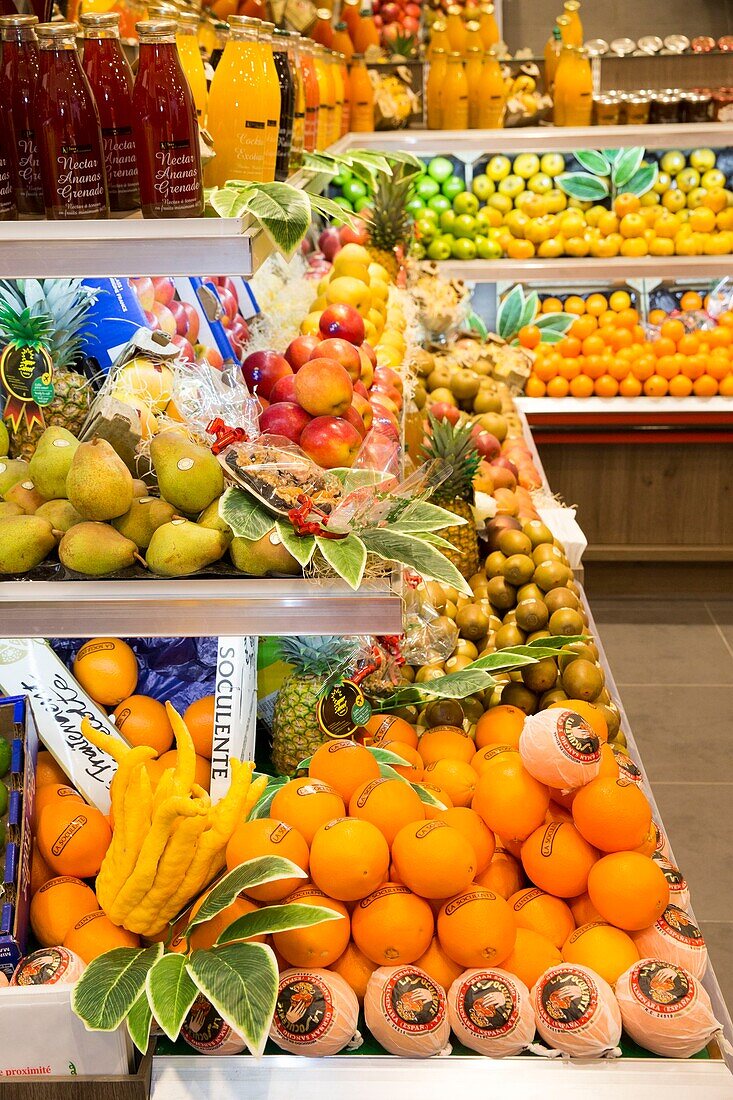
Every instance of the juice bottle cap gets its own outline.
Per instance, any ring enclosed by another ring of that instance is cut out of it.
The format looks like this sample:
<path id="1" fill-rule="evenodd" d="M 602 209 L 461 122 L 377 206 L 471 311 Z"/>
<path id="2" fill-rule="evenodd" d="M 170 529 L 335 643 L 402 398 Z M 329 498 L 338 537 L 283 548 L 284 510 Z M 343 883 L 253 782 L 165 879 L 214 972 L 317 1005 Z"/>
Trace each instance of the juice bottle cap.
<path id="1" fill-rule="evenodd" d="M 178 8 L 174 5 L 163 0 L 156 0 L 156 2 L 148 4 L 148 19 L 173 19 L 178 20 L 179 16 Z"/>
<path id="2" fill-rule="evenodd" d="M 455 4 L 451 4 L 447 9 L 449 15 L 461 15 L 462 11 L 459 5 Z"/>
<path id="3" fill-rule="evenodd" d="M 477 32 L 480 30 L 480 26 L 478 22 L 472 20 L 467 23 L 466 26 L 467 31 L 473 32 Z"/>
<path id="4" fill-rule="evenodd" d="M 340 21 L 334 25 L 334 29 L 341 32 L 348 30 L 346 22 Z"/>
<path id="5" fill-rule="evenodd" d="M 321 7 L 316 9 L 316 16 L 318 19 L 330 21 L 331 17 L 331 12 L 329 9 Z"/>
<path id="6" fill-rule="evenodd" d="M 446 56 L 446 50 L 441 47 L 436 47 L 432 52 L 433 59 L 437 55 L 441 55 Z"/>
<path id="7" fill-rule="evenodd" d="M 159 42 L 174 41 L 176 29 L 176 22 L 171 19 L 163 18 L 147 20 L 136 23 L 135 27 L 141 42 Z"/>
<path id="8" fill-rule="evenodd" d="M 461 53 L 458 51 L 451 51 L 449 54 L 449 60 L 461 60 Z"/>
<path id="9" fill-rule="evenodd" d="M 179 29 L 190 29 L 194 31 L 197 31 L 200 21 L 198 14 L 195 12 L 184 12 L 182 11 L 178 13 L 178 25 Z"/>
<path id="10" fill-rule="evenodd" d="M 253 30 L 261 28 L 261 20 L 255 18 L 238 15 L 229 15 L 227 22 L 232 30 L 247 28 Z"/>
<path id="11" fill-rule="evenodd" d="M 574 13 L 578 11 L 580 7 L 580 0 L 565 0 L 564 5 L 565 11 Z"/>
<path id="12" fill-rule="evenodd" d="M 565 15 L 560 15 L 556 20 L 556 25 L 560 27 L 565 27 L 570 25 L 570 20 L 569 16 Z"/>
<path id="13" fill-rule="evenodd" d="M 470 54 L 477 54 L 481 55 L 484 52 L 482 48 L 478 46 L 471 46 L 466 50 Z"/>
<path id="14" fill-rule="evenodd" d="M 444 21 L 440 20 L 436 20 L 431 27 L 434 32 L 443 33 L 446 29 L 446 25 Z"/>
<path id="15" fill-rule="evenodd" d="M 39 22 L 37 16 L 33 15 L 6 15 L 0 17 L 0 30 L 5 29 L 35 27 Z"/>
<path id="16" fill-rule="evenodd" d="M 36 28 L 36 32 L 40 38 L 50 39 L 65 38 L 72 36 L 76 36 L 78 28 L 76 23 L 68 22 L 55 22 L 51 23 L 40 23 Z"/>
<path id="17" fill-rule="evenodd" d="M 84 29 L 88 28 L 93 29 L 100 28 L 107 29 L 119 26 L 120 17 L 118 13 L 110 11 L 111 12 L 88 12 L 80 15 L 79 21 Z"/>

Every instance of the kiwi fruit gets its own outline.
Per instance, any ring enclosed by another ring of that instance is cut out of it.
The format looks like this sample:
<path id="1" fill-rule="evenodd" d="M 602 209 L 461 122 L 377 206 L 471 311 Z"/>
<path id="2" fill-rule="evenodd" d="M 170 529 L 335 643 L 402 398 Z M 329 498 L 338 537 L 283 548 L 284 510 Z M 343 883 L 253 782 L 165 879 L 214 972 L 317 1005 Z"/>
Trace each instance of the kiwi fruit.
<path id="1" fill-rule="evenodd" d="M 521 531 L 509 529 L 500 532 L 497 541 L 498 550 L 508 557 L 515 555 L 530 555 L 532 552 L 532 545 L 528 536 Z"/>
<path id="2" fill-rule="evenodd" d="M 555 687 L 552 689 L 544 693 L 540 699 L 540 709 L 543 710 L 548 708 L 552 703 L 564 701 L 568 698 L 567 694 L 561 689 Z"/>
<path id="3" fill-rule="evenodd" d="M 534 547 L 547 543 L 552 544 L 553 540 L 552 533 L 545 523 L 539 520 L 528 520 L 522 526 L 523 533 L 527 535 Z"/>
<path id="4" fill-rule="evenodd" d="M 517 592 L 517 598 L 518 602 L 526 600 L 544 600 L 544 594 L 540 588 L 534 583 L 530 583 L 521 586 Z"/>
<path id="5" fill-rule="evenodd" d="M 501 704 L 514 706 L 523 711 L 527 715 L 533 714 L 537 709 L 538 701 L 536 695 L 523 684 L 515 683 L 508 683 L 503 689 L 501 693 Z"/>
<path id="6" fill-rule="evenodd" d="M 527 643 L 534 641 L 538 639 L 547 638 L 551 637 L 551 636 L 548 630 L 538 630 L 528 634 L 526 640 Z"/>
<path id="7" fill-rule="evenodd" d="M 462 728 L 465 715 L 463 707 L 458 700 L 448 699 L 438 699 L 430 702 L 423 712 L 425 723 L 429 728 L 445 725 Z"/>
<path id="8" fill-rule="evenodd" d="M 473 642 L 465 638 L 460 638 L 456 644 L 454 651 L 454 655 L 463 655 L 468 656 L 474 660 L 478 657 L 478 648 Z"/>
<path id="9" fill-rule="evenodd" d="M 502 576 L 491 577 L 488 583 L 488 597 L 492 605 L 499 610 L 505 611 L 514 607 L 516 603 L 516 589 Z"/>
<path id="10" fill-rule="evenodd" d="M 489 616 L 480 608 L 474 605 L 468 605 L 457 611 L 455 622 L 462 637 L 472 641 L 483 638 L 489 630 Z"/>
<path id="11" fill-rule="evenodd" d="M 545 561 L 537 565 L 532 579 L 545 593 L 557 588 L 566 587 L 572 576 L 571 570 L 560 562 L 554 561 Z"/>
<path id="12" fill-rule="evenodd" d="M 602 671 L 594 664 L 584 658 L 579 658 L 568 665 L 562 675 L 562 689 L 567 692 L 569 698 L 589 701 L 593 701 L 598 697 L 604 686 L 604 679 Z"/>
<path id="13" fill-rule="evenodd" d="M 502 570 L 502 574 L 509 583 L 518 586 L 529 583 L 531 580 L 535 570 L 535 565 L 531 557 L 525 554 L 518 553 L 506 558 Z"/>
<path id="14" fill-rule="evenodd" d="M 434 665 L 427 665 L 420 668 L 416 674 L 415 679 L 415 683 L 424 683 L 437 678 L 442 677 L 445 673 L 443 667 L 437 667 Z"/>
<path id="15" fill-rule="evenodd" d="M 543 658 L 537 664 L 525 666 L 521 671 L 522 680 L 525 686 L 537 694 L 543 694 L 553 689 L 557 681 L 558 673 L 557 662 L 552 658 Z"/>
<path id="16" fill-rule="evenodd" d="M 545 561 L 558 561 L 564 565 L 563 556 L 553 544 L 544 543 L 532 550 L 532 560 L 536 566 Z"/>
<path id="17" fill-rule="evenodd" d="M 574 642 L 564 647 L 559 654 L 559 665 L 561 674 L 572 661 L 582 658 L 595 664 L 595 658 L 589 645 L 582 642 Z"/>
<path id="18" fill-rule="evenodd" d="M 548 628 L 552 636 L 570 636 L 582 634 L 583 630 L 583 621 L 581 616 L 578 611 L 568 608 L 560 608 L 550 616 Z"/>
<path id="19" fill-rule="evenodd" d="M 498 550 L 489 554 L 484 564 L 485 575 L 489 579 L 493 577 L 502 575 L 503 566 L 506 560 L 505 555 Z"/>
<path id="20" fill-rule="evenodd" d="M 523 644 L 525 640 L 525 634 L 514 624 L 509 624 L 501 627 L 496 633 L 494 641 L 498 650 Z"/>
<path id="21" fill-rule="evenodd" d="M 550 615 L 560 608 L 567 608 L 578 609 L 580 605 L 577 597 L 566 588 L 559 587 L 546 592 L 544 596 L 544 600 Z"/>
<path id="22" fill-rule="evenodd" d="M 548 624 L 549 616 L 545 603 L 541 599 L 533 598 L 521 599 L 515 610 L 515 619 L 520 629 L 529 632 L 541 630 Z"/>

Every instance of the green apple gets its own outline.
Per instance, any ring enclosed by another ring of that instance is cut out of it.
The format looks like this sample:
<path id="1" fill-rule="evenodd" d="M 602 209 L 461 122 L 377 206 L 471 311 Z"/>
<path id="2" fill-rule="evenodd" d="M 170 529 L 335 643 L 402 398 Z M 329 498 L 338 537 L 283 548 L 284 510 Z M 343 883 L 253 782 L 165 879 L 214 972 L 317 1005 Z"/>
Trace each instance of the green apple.
<path id="1" fill-rule="evenodd" d="M 446 260 L 450 258 L 451 254 L 451 244 L 443 237 L 438 237 L 431 241 L 427 249 L 427 255 L 430 260 Z"/>
<path id="2" fill-rule="evenodd" d="M 484 173 L 482 173 L 474 177 L 471 187 L 473 192 L 481 202 L 485 202 L 488 198 L 495 190 L 495 184 L 493 180 Z"/>
<path id="3" fill-rule="evenodd" d="M 523 178 L 515 174 L 512 174 L 502 179 L 499 183 L 498 188 L 499 192 L 513 199 L 525 189 L 525 182 Z"/>
<path id="4" fill-rule="evenodd" d="M 705 187 L 702 186 L 693 188 L 690 192 L 687 193 L 686 205 L 688 209 L 694 209 L 702 205 L 707 195 L 707 191 Z"/>
<path id="5" fill-rule="evenodd" d="M 672 176 L 675 176 L 685 167 L 686 161 L 684 154 L 679 150 L 670 150 L 663 155 L 659 163 L 661 170 L 668 173 Z"/>
<path id="6" fill-rule="evenodd" d="M 482 259 L 499 259 L 502 255 L 502 251 L 501 247 L 497 241 L 489 237 L 477 236 L 475 242 L 478 256 Z"/>
<path id="7" fill-rule="evenodd" d="M 443 156 L 439 156 L 432 159 L 427 166 L 427 173 L 432 179 L 441 184 L 451 177 L 454 171 L 454 166 L 451 160 Z"/>
<path id="8" fill-rule="evenodd" d="M 444 211 L 451 209 L 451 202 L 445 195 L 437 194 L 428 199 L 428 207 L 434 210 L 440 214 Z"/>
<path id="9" fill-rule="evenodd" d="M 363 210 L 371 207 L 371 199 L 368 197 L 359 197 L 354 203 L 354 208 L 355 212 L 359 213 Z"/>
<path id="10" fill-rule="evenodd" d="M 452 201 L 456 196 L 465 190 L 465 181 L 455 174 L 443 183 L 441 188 L 443 195 Z"/>
<path id="11" fill-rule="evenodd" d="M 412 214 L 415 218 L 419 217 L 421 212 L 425 209 L 425 203 L 423 199 L 418 196 L 410 199 L 405 203 L 405 209 Z"/>
<path id="12" fill-rule="evenodd" d="M 474 260 L 477 254 L 477 249 L 474 240 L 464 237 L 454 240 L 452 247 L 452 256 L 457 259 L 462 260 Z"/>
<path id="13" fill-rule="evenodd" d="M 420 218 L 415 222 L 416 230 L 420 239 L 424 242 L 428 242 L 438 236 L 440 231 L 438 225 L 433 221 L 426 219 Z"/>
<path id="14" fill-rule="evenodd" d="M 457 215 L 465 215 L 463 214 L 475 215 L 479 208 L 479 200 L 474 193 L 466 191 L 461 191 L 453 200 L 453 209 Z"/>
<path id="15" fill-rule="evenodd" d="M 344 183 L 351 179 L 353 174 L 351 170 L 345 166 L 341 166 L 337 175 L 332 178 L 332 183 L 338 187 L 342 187 Z"/>
<path id="16" fill-rule="evenodd" d="M 356 178 L 352 178 L 344 183 L 342 190 L 343 196 L 353 203 L 358 199 L 367 196 L 367 187 L 362 181 Z"/>
<path id="17" fill-rule="evenodd" d="M 546 153 L 541 157 L 540 164 L 540 168 L 543 173 L 553 178 L 565 171 L 565 157 L 560 153 Z"/>
<path id="18" fill-rule="evenodd" d="M 456 216 L 455 220 L 453 224 L 452 232 L 455 237 L 465 237 L 473 239 L 477 230 L 476 218 L 469 214 L 461 214 Z"/>
<path id="19" fill-rule="evenodd" d="M 451 232 L 456 218 L 456 214 L 452 208 L 439 212 L 439 222 L 440 228 L 443 233 Z"/>
<path id="20" fill-rule="evenodd" d="M 354 206 L 348 199 L 343 196 L 338 196 L 333 200 L 336 204 L 353 213 L 354 211 Z"/>
<path id="21" fill-rule="evenodd" d="M 432 222 L 437 225 L 439 221 L 439 213 L 430 207 L 425 207 L 419 215 L 419 219 Z"/>
<path id="22" fill-rule="evenodd" d="M 513 166 L 513 173 L 526 180 L 540 171 L 540 157 L 533 153 L 525 153 L 517 156 L 514 161 Z"/>
<path id="23" fill-rule="evenodd" d="M 420 242 L 414 242 L 411 248 L 411 254 L 414 258 L 419 259 L 423 259 L 426 257 L 427 253 L 425 246 Z"/>
<path id="24" fill-rule="evenodd" d="M 429 176 L 425 176 L 418 179 L 415 183 L 414 188 L 416 195 L 426 201 L 433 196 L 437 195 L 440 190 L 439 184 Z"/>
<path id="25" fill-rule="evenodd" d="M 488 229 L 494 224 L 494 220 L 491 215 L 489 206 L 486 206 L 479 209 L 475 216 L 477 225 Z"/>
<path id="26" fill-rule="evenodd" d="M 490 179 L 497 182 L 509 175 L 512 169 L 511 161 L 505 155 L 495 155 L 489 161 L 485 170 Z"/>
<path id="27" fill-rule="evenodd" d="M 689 164 L 696 169 L 702 172 L 707 171 L 714 168 L 716 164 L 716 153 L 710 148 L 696 148 L 689 155 Z"/>
<path id="28" fill-rule="evenodd" d="M 534 175 L 528 180 L 527 185 L 528 190 L 536 194 L 545 194 L 553 189 L 552 179 L 549 175 L 543 172 L 539 172 Z"/>

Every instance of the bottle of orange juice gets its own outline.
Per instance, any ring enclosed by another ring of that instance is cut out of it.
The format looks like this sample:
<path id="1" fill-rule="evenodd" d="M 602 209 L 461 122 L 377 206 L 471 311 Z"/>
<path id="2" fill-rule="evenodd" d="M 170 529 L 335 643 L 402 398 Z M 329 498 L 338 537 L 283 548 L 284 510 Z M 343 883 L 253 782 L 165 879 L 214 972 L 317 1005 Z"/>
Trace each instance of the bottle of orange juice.
<path id="1" fill-rule="evenodd" d="M 562 44 L 560 27 L 556 24 L 553 28 L 552 32 L 546 43 L 544 50 L 544 82 L 546 93 L 551 94 L 559 61 Z"/>
<path id="2" fill-rule="evenodd" d="M 337 54 L 333 51 L 328 51 L 327 56 L 335 91 L 334 109 L 331 122 L 329 146 L 341 137 L 344 108 L 344 83 Z"/>
<path id="3" fill-rule="evenodd" d="M 352 132 L 372 132 L 374 128 L 374 95 L 373 86 L 367 70 L 363 55 L 357 52 L 353 56 L 349 75 L 351 108 L 350 128 Z"/>
<path id="4" fill-rule="evenodd" d="M 198 38 L 199 18 L 197 12 L 180 12 L 177 17 L 176 43 L 179 60 L 192 92 L 194 99 L 199 123 L 204 126 L 206 122 L 207 92 L 207 82 Z"/>
<path id="5" fill-rule="evenodd" d="M 443 116 L 445 121 L 450 123 L 450 129 L 463 130 L 468 128 L 469 103 L 468 98 L 468 84 L 462 57 L 458 51 L 453 51 L 449 54 L 447 69 L 443 87 Z"/>
<path id="6" fill-rule="evenodd" d="M 579 0 L 565 0 L 564 5 L 564 12 L 569 20 L 569 25 L 567 29 L 565 40 L 567 44 L 579 47 L 583 45 L 584 38 L 583 27 L 579 14 L 580 4 Z"/>
<path id="7" fill-rule="evenodd" d="M 293 133 L 290 153 L 289 170 L 288 175 L 292 174 L 302 166 L 305 137 L 305 114 L 306 108 L 304 79 L 299 54 L 300 35 L 295 31 L 288 31 L 286 35 L 288 56 L 293 82 L 294 105 L 293 122 Z"/>
<path id="8" fill-rule="evenodd" d="M 326 8 L 318 8 L 316 12 L 316 21 L 310 35 L 313 41 L 330 49 L 333 44 L 334 33 L 331 24 L 331 12 Z"/>
<path id="9" fill-rule="evenodd" d="M 458 5 L 452 4 L 448 9 L 446 23 L 446 29 L 450 47 L 450 52 L 457 52 L 462 55 L 465 53 L 466 47 L 467 31 L 463 18 L 461 9 Z"/>
<path id="10" fill-rule="evenodd" d="M 499 42 L 500 38 L 498 26 L 495 16 L 493 3 L 486 3 L 481 6 L 481 14 L 479 20 L 480 30 L 484 48 L 488 50 Z"/>
<path id="11" fill-rule="evenodd" d="M 207 125 L 215 145 L 216 155 L 205 167 L 206 186 L 223 186 L 228 179 L 266 181 L 265 152 L 270 106 L 265 85 L 265 73 L 262 49 L 259 42 L 260 21 L 232 14 L 229 19 L 230 34 L 210 87 L 208 102 Z"/>
<path id="12" fill-rule="evenodd" d="M 316 145 L 316 150 L 324 150 L 332 143 L 333 121 L 336 103 L 336 91 L 332 73 L 324 47 L 315 45 L 315 65 L 320 99 L 318 113 L 318 123 Z"/>
<path id="13" fill-rule="evenodd" d="M 469 21 L 465 24 L 466 28 L 466 45 L 465 56 L 467 57 L 472 49 L 479 49 L 483 55 L 484 50 L 483 41 L 480 32 L 480 24 L 476 21 Z"/>
<path id="14" fill-rule="evenodd" d="M 478 94 L 479 107 L 478 118 L 478 128 L 483 129 L 502 128 L 506 101 L 506 86 L 499 62 L 493 51 L 489 50 L 484 56 Z"/>
<path id="15" fill-rule="evenodd" d="M 337 53 L 337 60 L 342 79 L 344 96 L 340 136 L 344 136 L 350 130 L 350 85 L 349 74 L 346 56 L 342 53 Z"/>
<path id="16" fill-rule="evenodd" d="M 304 139 L 304 151 L 309 152 L 315 151 L 317 143 L 318 121 L 320 101 L 320 91 L 315 60 L 315 52 L 316 46 L 308 39 L 301 38 L 298 47 L 298 57 L 303 84 L 305 104 Z"/>
<path id="17" fill-rule="evenodd" d="M 359 13 L 359 21 L 352 37 L 353 46 L 355 51 L 364 54 L 366 53 L 370 46 L 374 46 L 379 47 L 380 43 L 379 32 L 375 24 L 371 9 L 367 7 L 362 7 Z"/>
<path id="18" fill-rule="evenodd" d="M 438 18 L 432 25 L 430 32 L 430 37 L 426 53 L 427 60 L 431 60 L 435 50 L 443 50 L 446 54 L 450 49 L 450 44 L 446 28 L 446 22 Z"/>
<path id="19" fill-rule="evenodd" d="M 568 57 L 561 74 L 559 67 L 556 76 L 556 93 L 558 85 L 558 76 L 562 83 L 561 92 L 563 119 L 561 125 L 568 126 L 586 127 L 592 125 L 593 101 L 593 82 L 590 62 L 585 51 L 579 47 L 566 47 Z"/>
<path id="20" fill-rule="evenodd" d="M 272 34 L 275 28 L 274 23 L 262 21 L 260 25 L 259 41 L 262 53 L 263 75 L 263 91 L 268 107 L 268 113 L 266 125 L 265 163 L 265 179 L 272 182 L 275 178 L 280 124 L 281 102 L 280 84 L 274 59 Z"/>
<path id="21" fill-rule="evenodd" d="M 354 49 L 348 29 L 347 24 L 343 21 L 336 23 L 334 30 L 332 47 L 336 52 L 344 55 L 347 61 L 350 61 L 354 51 Z"/>
<path id="22" fill-rule="evenodd" d="M 447 71 L 447 51 L 441 48 L 435 48 L 430 60 L 426 84 L 425 97 L 426 103 L 427 129 L 439 130 L 443 128 L 443 104 L 442 100 L 444 84 Z"/>
<path id="23" fill-rule="evenodd" d="M 341 18 L 346 24 L 353 49 L 356 30 L 359 24 L 361 4 L 361 0 L 343 0 L 341 11 Z"/>
<path id="24" fill-rule="evenodd" d="M 468 88 L 469 110 L 469 128 L 477 128 L 479 124 L 480 100 L 480 86 L 483 67 L 483 50 L 475 46 L 469 46 L 467 53 L 467 60 L 465 66 L 466 77 Z"/>

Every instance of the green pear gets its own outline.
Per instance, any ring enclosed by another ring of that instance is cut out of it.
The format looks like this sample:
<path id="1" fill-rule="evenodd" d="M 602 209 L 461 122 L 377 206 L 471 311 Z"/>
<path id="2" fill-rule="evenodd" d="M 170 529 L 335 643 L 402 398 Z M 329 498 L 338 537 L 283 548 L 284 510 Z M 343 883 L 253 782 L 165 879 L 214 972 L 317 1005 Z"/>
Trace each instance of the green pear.
<path id="1" fill-rule="evenodd" d="M 234 537 L 230 547 L 230 556 L 235 567 L 240 571 L 249 575 L 261 577 L 274 574 L 295 576 L 301 574 L 302 570 L 300 565 L 284 546 L 277 533 L 274 529 L 258 540 L 252 540 L 242 537 Z"/>
<path id="2" fill-rule="evenodd" d="M 38 490 L 47 501 L 66 497 L 66 479 L 75 453 L 79 446 L 79 441 L 65 428 L 53 425 L 45 430 L 30 461 L 29 473 Z"/>
<path id="3" fill-rule="evenodd" d="M 150 495 L 150 488 L 142 479 L 133 479 L 133 497 L 144 497 Z"/>
<path id="4" fill-rule="evenodd" d="M 66 495 L 76 509 L 85 519 L 101 521 L 112 519 L 127 513 L 133 498 L 133 478 L 128 468 L 109 443 L 100 437 L 86 443 L 81 443 L 76 450 L 67 476 Z"/>
<path id="5" fill-rule="evenodd" d="M 56 541 L 51 522 L 33 515 L 18 515 L 0 518 L 0 574 L 8 574 L 25 573 L 39 565 L 56 545 Z"/>
<path id="6" fill-rule="evenodd" d="M 17 504 L 23 509 L 26 514 L 33 514 L 44 503 L 46 503 L 46 499 L 37 489 L 34 482 L 29 479 L 17 483 L 10 488 L 4 497 L 5 501 Z"/>
<path id="7" fill-rule="evenodd" d="M 188 519 L 178 518 L 158 528 L 153 534 L 146 555 L 146 561 L 150 569 L 157 575 L 171 577 L 184 576 L 198 571 L 218 560 L 225 552 L 227 545 L 227 538 L 222 532 L 201 527 Z"/>
<path id="8" fill-rule="evenodd" d="M 17 503 L 10 501 L 0 501 L 0 518 L 4 518 L 14 516 L 26 514 L 23 508 Z"/>
<path id="9" fill-rule="evenodd" d="M 82 517 L 67 499 L 56 499 L 48 501 L 38 508 L 35 514 L 49 520 L 52 524 L 55 530 L 65 533 L 69 528 L 83 521 Z"/>
<path id="10" fill-rule="evenodd" d="M 197 522 L 199 526 L 210 529 L 219 531 L 225 535 L 229 544 L 233 537 L 233 532 L 230 526 L 219 514 L 219 509 L 220 497 L 218 497 L 206 508 L 202 511 L 198 518 Z"/>
<path id="11" fill-rule="evenodd" d="M 142 550 L 147 548 L 154 532 L 159 527 L 171 521 L 176 514 L 174 507 L 165 501 L 155 497 L 146 496 L 133 499 L 129 510 L 122 516 L 118 517 L 112 521 L 113 527 L 127 538 L 135 542 L 138 548 Z"/>
<path id="12" fill-rule="evenodd" d="M 29 469 L 28 463 L 21 459 L 9 459 L 4 457 L 0 459 L 0 496 L 2 496 L 18 482 L 28 478 Z"/>
<path id="13" fill-rule="evenodd" d="M 6 424 L 3 420 L 0 420 L 0 456 L 5 456 L 8 454 L 9 446 L 9 436 Z"/>
<path id="14" fill-rule="evenodd" d="M 197 515 L 224 491 L 224 480 L 222 468 L 210 450 L 192 441 L 180 430 L 170 430 L 154 435 L 150 445 L 150 456 L 158 481 L 160 495 L 178 510 L 189 515 Z"/>
<path id="15" fill-rule="evenodd" d="M 73 526 L 65 533 L 59 545 L 59 558 L 65 567 L 76 572 L 92 576 L 102 576 L 113 573 L 133 565 L 138 556 L 136 544 L 107 524 L 84 521 Z"/>

